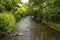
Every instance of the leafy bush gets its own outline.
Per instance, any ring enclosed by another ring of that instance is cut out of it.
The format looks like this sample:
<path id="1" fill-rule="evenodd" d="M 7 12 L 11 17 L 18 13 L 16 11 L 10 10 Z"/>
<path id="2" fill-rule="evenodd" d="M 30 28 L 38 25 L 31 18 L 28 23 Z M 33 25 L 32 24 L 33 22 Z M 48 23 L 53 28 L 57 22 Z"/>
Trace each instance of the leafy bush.
<path id="1" fill-rule="evenodd" d="M 9 32 L 12 32 L 13 29 L 16 21 L 15 20 L 14 16 L 12 14 L 4 13 L 0 13 L 0 35 L 3 34 L 5 34 Z"/>
<path id="2" fill-rule="evenodd" d="M 0 0 L 0 12 L 7 11 L 11 11 L 13 8 L 14 10 L 20 7 L 18 4 L 19 3 L 22 1 L 18 0 Z"/>
<path id="3" fill-rule="evenodd" d="M 38 21 L 42 21 L 43 17 L 43 15 L 40 10 L 39 11 L 35 11 L 34 16 L 35 20 Z"/>
<path id="4" fill-rule="evenodd" d="M 13 14 L 15 17 L 17 22 L 19 22 L 21 18 L 26 16 L 28 13 L 27 12 L 27 8 L 25 8 L 24 6 L 20 8 L 16 11 L 12 10 Z"/>
<path id="5" fill-rule="evenodd" d="M 19 11 L 14 12 L 16 11 L 12 11 L 12 16 L 13 14 L 16 20 L 16 22 L 19 22 L 21 18 L 25 17 L 27 14 L 26 13 L 22 13 Z"/>
<path id="6" fill-rule="evenodd" d="M 20 20 L 23 16 L 21 13 L 17 12 L 18 13 L 13 13 L 14 16 L 16 20 L 16 22 L 19 22 Z"/>
<path id="7" fill-rule="evenodd" d="M 56 22 L 60 22 L 60 9 L 59 8 L 55 8 L 57 9 L 54 9 L 50 11 L 47 13 L 46 12 L 45 18 L 46 20 Z"/>

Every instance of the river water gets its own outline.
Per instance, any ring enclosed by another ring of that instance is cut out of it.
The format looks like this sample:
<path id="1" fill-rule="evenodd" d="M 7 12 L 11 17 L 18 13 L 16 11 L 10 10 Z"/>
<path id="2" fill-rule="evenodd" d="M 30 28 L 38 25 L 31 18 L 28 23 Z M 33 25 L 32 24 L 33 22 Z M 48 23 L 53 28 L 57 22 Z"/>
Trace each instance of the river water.
<path id="1" fill-rule="evenodd" d="M 41 23 L 36 23 L 38 22 L 33 21 L 33 17 L 29 16 L 26 17 L 21 19 L 19 23 L 16 25 L 16 29 L 15 32 L 19 33 L 17 34 L 22 34 L 22 36 L 8 36 L 4 38 L 0 39 L 3 40 L 60 40 L 60 32 L 57 31 L 49 27 L 48 26 Z"/>

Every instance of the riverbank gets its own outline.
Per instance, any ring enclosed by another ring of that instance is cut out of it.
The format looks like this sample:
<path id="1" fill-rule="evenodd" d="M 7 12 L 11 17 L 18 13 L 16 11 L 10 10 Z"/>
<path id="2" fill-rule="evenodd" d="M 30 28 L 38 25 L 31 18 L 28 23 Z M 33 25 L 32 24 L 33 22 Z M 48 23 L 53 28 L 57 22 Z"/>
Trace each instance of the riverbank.
<path id="1" fill-rule="evenodd" d="M 43 20 L 42 22 L 47 25 L 54 29 L 55 30 L 60 32 L 60 24 L 59 23 L 55 23 L 50 21 L 47 21 Z"/>
<path id="2" fill-rule="evenodd" d="M 27 18 L 22 18 L 18 24 L 16 26 L 16 30 L 15 30 L 18 34 L 23 33 L 25 35 L 21 36 L 6 36 L 0 39 L 3 40 L 60 40 L 60 32 L 57 31 L 45 24 L 40 22 L 40 23 L 34 21 L 32 17 L 30 16 L 25 17 Z"/>

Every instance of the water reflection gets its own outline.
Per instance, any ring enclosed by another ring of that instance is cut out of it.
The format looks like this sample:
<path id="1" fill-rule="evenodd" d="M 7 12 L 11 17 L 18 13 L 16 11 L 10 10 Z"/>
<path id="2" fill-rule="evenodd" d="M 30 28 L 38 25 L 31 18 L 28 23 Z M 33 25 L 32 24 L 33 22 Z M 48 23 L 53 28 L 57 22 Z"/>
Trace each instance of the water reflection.
<path id="1" fill-rule="evenodd" d="M 9 37 L 1 38 L 1 40 L 60 40 L 60 32 L 57 31 L 51 28 L 46 25 L 41 23 L 37 23 L 33 21 L 31 16 L 27 16 L 29 17 L 24 18 L 18 23 L 16 28 L 16 32 L 18 32 L 18 34 L 23 33 L 25 35 L 21 36 L 16 36 L 10 37 L 12 36 Z"/>

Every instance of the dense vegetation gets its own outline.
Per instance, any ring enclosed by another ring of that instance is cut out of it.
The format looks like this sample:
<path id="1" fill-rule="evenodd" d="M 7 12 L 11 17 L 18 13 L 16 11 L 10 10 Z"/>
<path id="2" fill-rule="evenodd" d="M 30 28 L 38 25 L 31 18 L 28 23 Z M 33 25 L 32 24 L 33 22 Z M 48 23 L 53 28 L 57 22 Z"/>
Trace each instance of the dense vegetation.
<path id="1" fill-rule="evenodd" d="M 9 33 L 9 32 L 13 31 L 15 23 L 16 23 L 16 21 L 13 15 L 12 14 L 8 14 L 7 12 L 5 13 L 0 13 L 0 36 L 3 34 Z"/>
<path id="2" fill-rule="evenodd" d="M 54 28 L 55 29 L 60 30 L 60 0 L 31 0 L 29 1 L 30 3 L 31 6 L 32 4 L 31 9 L 32 11 L 33 9 L 32 15 L 34 15 L 36 21 L 41 21 L 46 24 Z"/>
<path id="3" fill-rule="evenodd" d="M 0 0 L 0 35 L 3 34 L 5 34 L 12 31 L 16 23 L 18 23 L 22 17 L 24 17 L 28 15 L 30 15 L 34 16 L 34 20 L 39 21 L 37 22 L 42 22 L 48 25 L 53 26 L 53 27 L 58 29 L 59 31 L 60 29 L 60 0 L 29 0 L 29 2 L 23 3 L 22 0 Z"/>
<path id="4" fill-rule="evenodd" d="M 26 16 L 28 12 L 27 13 L 28 8 L 28 4 L 26 3 L 22 4 L 24 3 L 20 1 L 22 0 L 0 0 L 0 35 L 6 34 L 7 33 L 11 33 L 15 28 L 15 24 L 17 24 L 20 20 L 21 18 Z"/>

